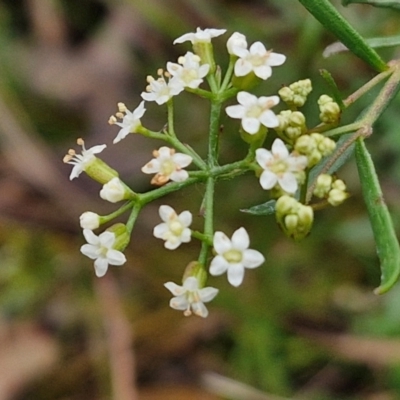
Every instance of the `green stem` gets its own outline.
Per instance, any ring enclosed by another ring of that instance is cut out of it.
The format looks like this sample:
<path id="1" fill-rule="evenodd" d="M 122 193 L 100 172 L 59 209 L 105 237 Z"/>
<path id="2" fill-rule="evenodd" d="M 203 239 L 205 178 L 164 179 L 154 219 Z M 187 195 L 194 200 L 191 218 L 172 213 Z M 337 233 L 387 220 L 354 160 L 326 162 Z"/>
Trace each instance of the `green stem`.
<path id="1" fill-rule="evenodd" d="M 383 72 L 377 75 L 372 79 L 345 99 L 343 102 L 346 107 L 348 107 L 356 101 L 362 96 L 370 90 L 377 84 L 387 77 L 388 76 L 393 73 L 393 72 L 392 68 L 388 70 Z"/>
<path id="2" fill-rule="evenodd" d="M 127 230 L 129 234 L 130 235 L 131 235 L 134 225 L 139 214 L 141 210 L 142 206 L 140 203 L 135 203 L 134 207 L 133 207 L 130 215 L 128 220 L 126 224 Z"/>
<path id="3" fill-rule="evenodd" d="M 222 102 L 213 101 L 211 104 L 210 120 L 209 133 L 208 159 L 208 167 L 211 168 L 218 165 L 218 158 L 219 138 L 221 103 Z"/>
<path id="4" fill-rule="evenodd" d="M 167 102 L 168 118 L 168 135 L 170 135 L 172 137 L 176 138 L 176 136 L 174 128 L 174 115 L 173 100 L 172 98 Z"/>
<path id="5" fill-rule="evenodd" d="M 209 177 L 207 180 L 204 205 L 205 212 L 204 233 L 208 240 L 202 242 L 202 244 L 198 260 L 200 264 L 205 266 L 207 262 L 207 259 L 210 246 L 209 241 L 212 240 L 213 235 L 214 215 L 214 196 L 215 182 L 213 177 Z"/>
<path id="6" fill-rule="evenodd" d="M 229 64 L 222 83 L 220 90 L 220 92 L 224 92 L 228 86 L 231 80 L 232 75 L 235 63 L 237 59 L 238 58 L 234 56 L 230 56 Z"/>
<path id="7" fill-rule="evenodd" d="M 125 212 L 133 206 L 134 202 L 135 201 L 129 201 L 117 210 L 105 216 L 101 216 L 102 224 L 105 223 L 106 223 L 114 219 Z"/>
<path id="8" fill-rule="evenodd" d="M 172 182 L 165 185 L 159 188 L 150 191 L 145 193 L 138 194 L 138 199 L 137 197 L 136 202 L 141 204 L 142 206 L 151 202 L 168 194 L 179 190 L 183 188 L 194 184 L 204 180 L 204 178 L 198 177 L 193 178 L 189 177 L 188 179 L 182 182 Z"/>

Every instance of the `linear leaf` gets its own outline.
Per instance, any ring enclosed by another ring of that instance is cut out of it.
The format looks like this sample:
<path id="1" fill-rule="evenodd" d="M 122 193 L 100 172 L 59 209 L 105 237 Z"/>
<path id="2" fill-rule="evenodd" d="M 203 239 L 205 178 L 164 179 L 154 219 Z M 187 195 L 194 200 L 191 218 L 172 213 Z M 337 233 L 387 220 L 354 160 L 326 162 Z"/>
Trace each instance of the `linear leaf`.
<path id="1" fill-rule="evenodd" d="M 389 8 L 396 9 L 400 10 L 400 0 L 342 0 L 342 4 L 345 6 L 355 3 L 359 3 L 371 5 L 376 7 Z"/>
<path id="2" fill-rule="evenodd" d="M 379 287 L 375 289 L 375 294 L 382 294 L 391 289 L 398 279 L 400 274 L 400 248 L 389 212 L 384 200 L 373 162 L 364 142 L 363 138 L 359 138 L 356 142 L 355 154 L 363 195 L 369 216 L 376 244 L 378 256 L 381 264 L 381 283 Z"/>
<path id="3" fill-rule="evenodd" d="M 368 64 L 374 69 L 381 72 L 388 68 L 386 64 L 376 52 L 369 46 L 358 32 L 345 20 L 331 3 L 327 0 L 298 0 L 322 25 L 333 33 L 350 51 Z"/>

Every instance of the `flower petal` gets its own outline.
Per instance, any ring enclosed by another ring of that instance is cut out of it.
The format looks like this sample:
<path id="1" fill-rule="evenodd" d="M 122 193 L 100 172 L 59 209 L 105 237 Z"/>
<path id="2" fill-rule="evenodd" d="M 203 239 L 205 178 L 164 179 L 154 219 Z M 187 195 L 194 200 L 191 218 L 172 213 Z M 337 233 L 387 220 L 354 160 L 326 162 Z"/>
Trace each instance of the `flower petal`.
<path id="1" fill-rule="evenodd" d="M 286 146 L 282 140 L 278 138 L 274 140 L 271 150 L 274 155 L 274 156 L 278 156 L 279 158 L 284 159 L 288 157 L 289 156 L 289 152 Z"/>
<path id="2" fill-rule="evenodd" d="M 229 264 L 226 259 L 222 256 L 218 255 L 213 258 L 213 259 L 210 264 L 210 266 L 209 271 L 211 275 L 216 276 L 220 275 L 224 273 L 228 270 L 229 266 Z"/>
<path id="3" fill-rule="evenodd" d="M 117 266 L 124 264 L 126 262 L 126 258 L 124 254 L 121 252 L 115 249 L 110 249 L 109 251 L 108 249 L 106 256 L 109 264 Z"/>
<path id="4" fill-rule="evenodd" d="M 258 251 L 256 250 L 250 249 L 246 249 L 243 253 L 243 257 L 242 262 L 245 267 L 245 268 L 249 268 L 252 269 L 260 266 L 265 260 L 264 256 Z"/>
<path id="5" fill-rule="evenodd" d="M 256 118 L 251 117 L 251 118 L 246 117 L 242 119 L 242 126 L 244 130 L 245 131 L 250 134 L 255 134 L 259 131 L 260 127 L 260 121 Z"/>
<path id="6" fill-rule="evenodd" d="M 192 309 L 194 314 L 203 318 L 206 318 L 208 315 L 208 310 L 206 306 L 201 302 L 195 302 L 191 304 Z"/>
<path id="7" fill-rule="evenodd" d="M 168 282 L 163 285 L 173 294 L 173 295 L 178 296 L 182 295 L 187 290 L 182 286 L 180 286 L 173 282 Z"/>
<path id="8" fill-rule="evenodd" d="M 231 239 L 233 248 L 239 250 L 244 250 L 249 248 L 250 242 L 249 236 L 245 228 L 241 227 L 234 232 Z"/>
<path id="9" fill-rule="evenodd" d="M 213 244 L 214 248 L 218 254 L 222 254 L 231 249 L 232 247 L 230 239 L 222 232 L 218 231 L 214 233 Z"/>
<path id="10" fill-rule="evenodd" d="M 245 270 L 242 264 L 238 263 L 239 264 L 231 264 L 229 268 L 227 273 L 228 281 L 232 286 L 237 287 L 243 282 L 244 274 Z"/>
<path id="11" fill-rule="evenodd" d="M 108 262 L 106 258 L 100 258 L 100 257 L 96 259 L 94 263 L 95 271 L 97 277 L 101 277 L 105 275 L 108 269 Z"/>
<path id="12" fill-rule="evenodd" d="M 276 184 L 278 181 L 277 175 L 268 170 L 264 170 L 259 179 L 261 187 L 266 190 L 272 189 Z"/>
<path id="13" fill-rule="evenodd" d="M 284 173 L 282 177 L 278 179 L 279 184 L 284 191 L 288 193 L 293 194 L 297 191 L 298 185 L 298 183 L 293 173 L 287 172 L 285 173 Z"/>
<path id="14" fill-rule="evenodd" d="M 199 295 L 200 298 L 202 302 L 208 302 L 214 299 L 218 293 L 219 291 L 218 289 L 211 287 L 207 287 L 203 288 L 198 291 Z"/>

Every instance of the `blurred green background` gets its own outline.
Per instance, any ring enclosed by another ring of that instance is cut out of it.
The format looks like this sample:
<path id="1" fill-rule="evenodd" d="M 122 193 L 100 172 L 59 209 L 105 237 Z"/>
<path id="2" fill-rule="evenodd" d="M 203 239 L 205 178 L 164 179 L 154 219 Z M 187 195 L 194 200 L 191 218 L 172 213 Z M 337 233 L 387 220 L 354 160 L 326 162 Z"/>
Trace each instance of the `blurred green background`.
<path id="1" fill-rule="evenodd" d="M 120 100 L 133 110 L 139 102 L 147 76 L 188 50 L 189 46 L 171 44 L 176 37 L 200 27 L 226 28 L 229 33 L 213 42 L 219 63 L 226 66 L 225 40 L 236 30 L 246 35 L 249 43 L 259 40 L 288 59 L 258 91 L 271 96 L 284 84 L 309 77 L 315 86 L 306 110 L 312 124 L 317 122 L 316 99 L 328 90 L 318 72 L 322 68 L 330 70 L 345 97 L 374 76 L 373 71 L 349 53 L 323 59 L 322 50 L 335 40 L 294 0 L 2 0 L 0 8 L 0 400 L 161 399 L 325 400 L 342 399 L 390 400 L 400 398 L 400 284 L 381 298 L 371 292 L 379 283 L 379 266 L 353 159 L 339 171 L 353 196 L 341 206 L 318 212 L 312 234 L 301 243 L 293 243 L 282 235 L 272 217 L 255 217 L 238 211 L 267 200 L 253 175 L 218 184 L 216 206 L 216 228 L 230 234 L 241 225 L 248 229 L 253 247 L 262 251 L 268 261 L 261 267 L 247 274 L 241 288 L 231 288 L 223 277 L 210 279 L 210 285 L 221 288 L 218 297 L 209 305 L 210 315 L 207 319 L 187 318 L 167 306 L 171 295 L 162 285 L 168 280 L 179 282 L 185 265 L 197 256 L 198 245 L 195 241 L 170 254 L 151 233 L 158 221 L 158 205 L 168 203 L 177 210 L 190 209 L 195 215 L 201 204 L 202 187 L 191 187 L 147 207 L 140 216 L 127 252 L 128 263 L 121 267 L 111 267 L 105 278 L 96 279 L 91 261 L 78 252 L 84 242 L 78 218 L 83 211 L 110 212 L 115 208 L 99 200 L 98 185 L 85 176 L 69 182 L 70 166 L 62 164 L 62 157 L 80 136 L 88 146 L 105 143 L 110 146 L 101 155 L 138 191 L 150 190 L 149 178 L 139 171 L 159 144 L 133 135 L 117 145 L 110 144 L 118 131 L 106 123 Z M 399 101 L 397 98 L 378 122 L 368 142 L 397 230 L 400 222 Z M 204 156 L 208 118 L 208 103 L 188 94 L 177 98 L 177 132 Z M 346 8 L 334 1 L 340 12 L 366 37 L 399 34 L 400 13 L 357 4 Z M 238 124 L 226 122 L 222 143 L 224 162 L 239 159 L 247 150 L 235 130 Z M 145 124 L 157 131 L 165 124 L 166 109 L 150 104 L 144 120 Z M 372 91 L 343 116 L 349 122 L 374 98 Z M 386 61 L 400 56 L 395 48 L 379 51 Z M 193 222 L 201 227 L 200 216 Z"/>

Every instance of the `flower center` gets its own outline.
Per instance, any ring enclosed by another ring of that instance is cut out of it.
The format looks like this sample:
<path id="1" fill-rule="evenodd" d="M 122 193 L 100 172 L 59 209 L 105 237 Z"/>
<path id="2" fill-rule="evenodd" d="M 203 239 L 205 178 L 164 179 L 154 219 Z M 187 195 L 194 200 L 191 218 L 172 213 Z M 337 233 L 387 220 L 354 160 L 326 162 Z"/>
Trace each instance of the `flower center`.
<path id="1" fill-rule="evenodd" d="M 288 171 L 288 165 L 284 160 L 278 159 L 274 159 L 268 166 L 268 168 L 269 170 L 277 175 L 282 174 Z"/>
<path id="2" fill-rule="evenodd" d="M 160 171 L 162 175 L 169 176 L 176 170 L 176 166 L 175 164 L 172 160 L 168 159 L 164 161 L 161 166 Z"/>
<path id="3" fill-rule="evenodd" d="M 254 106 L 249 109 L 248 108 L 247 115 L 248 117 L 252 117 L 257 118 L 262 114 L 263 110 L 259 105 L 254 105 Z"/>
<path id="4" fill-rule="evenodd" d="M 237 263 L 241 262 L 243 256 L 241 251 L 235 249 L 231 249 L 223 254 L 224 258 L 230 263 Z"/>
<path id="5" fill-rule="evenodd" d="M 176 236 L 180 236 L 182 233 L 184 229 L 183 225 L 177 220 L 176 220 L 169 222 L 168 226 L 171 232 Z"/>
<path id="6" fill-rule="evenodd" d="M 198 78 L 197 73 L 194 69 L 185 69 L 182 74 L 182 80 L 187 84 Z"/>

